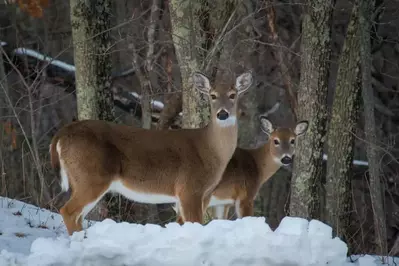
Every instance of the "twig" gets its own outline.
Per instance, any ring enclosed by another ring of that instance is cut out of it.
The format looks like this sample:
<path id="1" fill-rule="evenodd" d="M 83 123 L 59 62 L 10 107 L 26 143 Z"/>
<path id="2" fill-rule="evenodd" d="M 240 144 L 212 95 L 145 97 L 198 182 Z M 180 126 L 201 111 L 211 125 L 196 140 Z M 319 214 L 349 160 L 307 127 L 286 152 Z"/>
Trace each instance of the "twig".
<path id="1" fill-rule="evenodd" d="M 276 61 L 280 64 L 280 70 L 283 80 L 287 94 L 288 101 L 290 102 L 292 112 L 296 121 L 297 118 L 297 101 L 296 96 L 291 86 L 292 82 L 291 77 L 289 73 L 289 70 L 284 60 L 283 50 L 281 48 L 277 48 L 274 53 Z M 273 6 L 272 0 L 267 0 L 268 4 L 268 7 L 266 7 L 267 13 L 268 25 L 271 33 L 272 41 L 275 46 L 281 46 L 280 42 L 276 27 L 275 18 L 275 10 Z"/>

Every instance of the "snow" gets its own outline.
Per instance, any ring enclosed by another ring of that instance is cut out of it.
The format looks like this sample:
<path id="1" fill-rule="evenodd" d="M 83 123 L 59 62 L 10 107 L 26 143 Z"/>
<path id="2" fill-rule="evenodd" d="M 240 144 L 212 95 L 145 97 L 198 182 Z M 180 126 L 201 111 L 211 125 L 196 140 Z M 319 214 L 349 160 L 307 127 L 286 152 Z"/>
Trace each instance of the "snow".
<path id="1" fill-rule="evenodd" d="M 13 51 L 15 54 L 22 55 L 28 55 L 36 58 L 42 61 L 46 61 L 48 63 L 59 67 L 63 69 L 71 72 L 75 72 L 76 69 L 74 65 L 69 64 L 59 60 L 56 60 L 48 56 L 46 56 L 34 50 L 26 48 L 17 48 Z"/>
<path id="2" fill-rule="evenodd" d="M 362 166 L 368 166 L 368 162 L 367 161 L 357 160 L 353 160 L 353 164 L 355 165 Z M 326 154 L 323 154 L 323 160 L 327 161 L 327 157 L 328 158 Z"/>
<path id="3" fill-rule="evenodd" d="M 378 265 L 378 257 L 368 255 L 362 256 L 353 256 L 354 263 L 347 258 L 347 245 L 337 237 L 333 238 L 331 227 L 317 220 L 308 221 L 297 217 L 285 217 L 275 231 L 271 230 L 263 217 L 248 217 L 234 221 L 214 220 L 204 226 L 197 223 L 187 223 L 182 226 L 176 223 L 170 223 L 163 227 L 152 224 L 142 225 L 123 222 L 117 223 L 109 219 L 89 225 L 86 220 L 84 226 L 88 228 L 69 237 L 60 215 L 19 201 L 0 197 L 0 265 L 30 266 L 63 265 L 164 265 L 168 266 L 189 265 L 202 265 L 213 266 L 226 265 L 310 266 L 330 265 L 335 266 L 371 266 Z"/>

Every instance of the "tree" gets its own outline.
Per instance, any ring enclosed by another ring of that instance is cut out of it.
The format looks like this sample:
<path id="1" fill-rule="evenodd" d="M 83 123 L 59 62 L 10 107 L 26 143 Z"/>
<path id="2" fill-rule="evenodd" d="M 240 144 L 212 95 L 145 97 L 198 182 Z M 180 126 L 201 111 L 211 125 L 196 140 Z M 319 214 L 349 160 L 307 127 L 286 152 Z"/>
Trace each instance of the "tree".
<path id="1" fill-rule="evenodd" d="M 358 35 L 359 29 L 359 0 L 357 0 L 353 7 L 350 21 L 347 30 L 346 37 L 339 61 L 336 85 L 332 110 L 332 114 L 327 134 L 328 154 L 326 184 L 326 201 L 327 221 L 331 225 L 338 236 L 345 241 L 349 240 L 349 228 L 351 220 L 352 201 L 351 180 L 352 176 L 351 173 L 354 150 L 354 136 L 353 132 L 356 130 L 360 100 L 360 68 L 360 55 L 359 51 L 360 47 L 360 39 Z"/>
<path id="2" fill-rule="evenodd" d="M 72 35 L 74 47 L 74 59 L 76 70 L 75 78 L 76 78 L 77 101 L 78 105 L 78 119 L 96 119 L 114 121 L 113 103 L 112 94 L 110 89 L 111 59 L 109 54 L 110 42 L 109 30 L 110 26 L 110 20 L 111 0 L 96 0 L 92 1 L 76 0 L 70 0 L 71 15 Z"/>
<path id="3" fill-rule="evenodd" d="M 112 121 L 114 120 L 114 113 L 112 93 L 110 89 L 111 59 L 109 54 L 110 42 L 110 37 L 109 33 L 111 4 L 111 0 L 95 0 L 91 1 L 77 0 L 70 0 L 72 36 L 74 47 L 74 55 L 76 88 L 78 112 L 78 120 L 93 119 Z M 103 199 L 94 209 L 89 218 L 94 219 L 98 219 L 105 215 L 100 214 L 101 207 L 106 206 Z"/>
<path id="4" fill-rule="evenodd" d="M 188 128 L 204 127 L 207 123 L 209 118 L 209 106 L 203 95 L 192 89 L 190 74 L 194 71 L 202 71 L 210 77 L 211 82 L 216 78 L 217 66 L 223 47 L 223 41 L 232 23 L 236 13 L 236 0 L 222 1 L 215 1 L 203 0 L 199 1 L 187 0 L 171 0 L 169 6 L 172 29 L 171 33 L 178 64 L 180 65 L 182 97 L 175 95 L 168 99 L 168 105 L 161 115 L 161 122 L 163 127 L 169 125 L 171 120 L 182 110 L 183 112 L 183 127 Z"/>
<path id="5" fill-rule="evenodd" d="M 364 108 L 365 124 L 366 149 L 369 166 L 370 190 L 371 201 L 373 210 L 374 220 L 374 228 L 377 247 L 377 253 L 383 255 L 387 255 L 387 244 L 386 221 L 383 200 L 384 191 L 381 182 L 379 163 L 380 156 L 377 147 L 377 134 L 374 109 L 375 107 L 373 86 L 372 88 L 371 71 L 372 60 L 371 51 L 371 37 L 370 33 L 372 12 L 374 8 L 374 0 L 364 0 L 360 2 L 360 16 L 359 20 L 360 24 L 360 37 L 361 35 L 360 47 L 362 86 L 362 96 Z"/>
<path id="6" fill-rule="evenodd" d="M 310 121 L 307 133 L 303 138 L 299 139 L 296 145 L 296 154 L 301 156 L 296 156 L 294 163 L 291 190 L 290 215 L 308 218 L 320 218 L 319 187 L 322 174 L 322 155 L 326 129 L 327 110 L 327 102 L 328 72 L 330 56 L 331 30 L 330 25 L 332 14 L 333 1 L 317 1 L 307 0 L 307 11 L 304 15 L 302 25 L 302 49 L 301 74 L 298 95 L 298 120 L 306 119 Z"/>
<path id="7" fill-rule="evenodd" d="M 207 124 L 209 117 L 209 106 L 203 95 L 197 91 L 192 89 L 191 74 L 195 71 L 200 70 L 199 54 L 197 48 L 203 41 L 200 35 L 200 25 L 198 12 L 203 8 L 203 1 L 198 2 L 189 0 L 170 0 L 170 13 L 172 28 L 172 37 L 178 62 L 180 67 L 182 82 L 182 99 L 183 121 L 183 128 L 194 128 L 201 127 Z"/>

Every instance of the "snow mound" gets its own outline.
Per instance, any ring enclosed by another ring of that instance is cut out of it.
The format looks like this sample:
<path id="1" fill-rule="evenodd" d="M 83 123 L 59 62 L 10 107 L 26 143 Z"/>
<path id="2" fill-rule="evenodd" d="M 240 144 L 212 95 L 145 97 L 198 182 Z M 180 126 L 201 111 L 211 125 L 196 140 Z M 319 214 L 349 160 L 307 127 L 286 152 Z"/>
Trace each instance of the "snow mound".
<path id="1" fill-rule="evenodd" d="M 239 266 L 243 265 L 292 266 L 347 266 L 351 265 L 372 266 L 377 265 L 376 258 L 367 255 L 358 258 L 354 264 L 347 261 L 347 245 L 338 238 L 332 238 L 332 228 L 316 220 L 309 221 L 294 217 L 285 217 L 275 231 L 271 230 L 263 217 L 248 217 L 234 221 L 222 220 L 214 220 L 204 226 L 197 223 L 187 223 L 182 226 L 176 223 L 170 223 L 163 227 L 152 224 L 142 225 L 123 222 L 117 223 L 109 219 L 96 223 L 84 231 L 75 233 L 70 238 L 67 234 L 60 215 L 21 202 L 0 198 L 0 265 L 31 266 L 103 265 L 146 266 L 163 265 L 168 266 Z M 19 238 L 16 233 L 23 235 Z"/>
<path id="2" fill-rule="evenodd" d="M 131 224 L 125 222 L 117 223 L 109 219 L 96 224 L 84 231 L 76 233 L 70 238 L 66 236 L 61 236 L 54 238 L 46 238 L 40 237 L 33 242 L 28 256 L 18 261 L 14 261 L 15 265 L 43 266 L 48 265 L 168 265 L 172 266 L 183 265 L 277 265 L 283 266 L 296 265 L 345 265 L 347 249 L 346 244 L 337 238 L 331 239 L 330 228 L 316 221 L 308 222 L 304 219 L 285 217 L 277 231 L 282 232 L 273 232 L 263 218 L 248 217 L 234 221 L 214 220 L 205 226 L 195 223 L 187 223 L 181 226 L 176 223 L 170 223 L 164 228 L 160 226 L 149 224 L 145 225 Z M 4 258 L 12 259 L 11 254 L 1 253 Z M 288 230 L 292 226 L 296 230 Z"/>

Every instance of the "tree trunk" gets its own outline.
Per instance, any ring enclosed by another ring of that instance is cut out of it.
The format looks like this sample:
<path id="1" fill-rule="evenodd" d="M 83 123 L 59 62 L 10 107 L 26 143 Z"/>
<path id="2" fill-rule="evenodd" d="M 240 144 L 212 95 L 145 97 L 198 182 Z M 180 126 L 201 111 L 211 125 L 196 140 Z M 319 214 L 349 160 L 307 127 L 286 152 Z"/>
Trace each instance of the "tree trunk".
<path id="1" fill-rule="evenodd" d="M 374 93 L 371 81 L 371 66 L 372 62 L 371 49 L 371 40 L 370 36 L 372 11 L 374 6 L 374 0 L 364 0 L 360 2 L 360 33 L 361 37 L 360 46 L 360 51 L 362 75 L 362 94 L 364 109 L 365 123 L 366 149 L 369 165 L 370 193 L 374 217 L 374 228 L 377 247 L 376 253 L 382 255 L 387 255 L 387 244 L 386 221 L 383 200 L 384 191 L 381 182 L 379 164 L 380 155 L 376 146 L 377 144 L 377 134 L 374 109 Z"/>
<path id="2" fill-rule="evenodd" d="M 308 9 L 304 16 L 302 24 L 302 55 L 300 84 L 298 94 L 298 120 L 304 119 L 309 120 L 309 128 L 307 132 L 303 137 L 298 139 L 296 146 L 296 156 L 294 163 L 291 190 L 290 215 L 308 218 L 320 218 L 320 196 L 319 191 L 321 182 L 323 146 L 326 132 L 327 106 L 328 71 L 330 58 L 331 28 L 331 21 L 333 4 L 333 0 L 317 1 L 307 0 Z"/>
<path id="3" fill-rule="evenodd" d="M 199 19 L 196 15 L 196 9 L 192 0 L 170 0 L 170 13 L 172 28 L 172 37 L 178 62 L 180 67 L 182 82 L 182 99 L 183 121 L 183 128 L 197 128 L 205 126 L 209 120 L 210 111 L 208 101 L 206 101 L 205 96 L 192 88 L 191 74 L 195 71 L 200 71 L 200 63 L 198 60 L 198 54 L 196 47 L 200 45 L 202 41 L 199 35 L 200 30 Z"/>
<path id="4" fill-rule="evenodd" d="M 74 47 L 74 62 L 76 69 L 75 75 L 78 112 L 78 120 L 90 119 L 114 121 L 113 97 L 110 88 L 111 58 L 109 53 L 110 43 L 110 37 L 109 32 L 110 24 L 111 4 L 111 0 L 94 0 L 90 1 L 78 0 L 70 0 L 72 35 Z M 101 200 L 87 218 L 99 221 L 107 215 L 101 212 L 107 212 L 105 200 Z"/>
<path id="5" fill-rule="evenodd" d="M 0 110 L 0 174 L 1 178 L 0 183 L 1 184 L 0 195 L 7 196 L 7 189 L 8 185 L 6 181 L 6 167 L 11 167 L 11 164 L 7 163 L 6 161 L 9 156 L 7 147 L 9 146 L 9 142 L 5 136 L 7 128 L 7 124 L 11 125 L 11 122 L 6 118 L 8 115 L 8 108 L 9 104 L 6 98 L 9 94 L 8 83 L 7 77 L 5 71 L 3 58 L 3 54 L 4 53 L 0 52 Z"/>
<path id="6" fill-rule="evenodd" d="M 360 79 L 360 55 L 359 51 L 360 47 L 360 40 L 358 35 L 359 27 L 359 0 L 357 0 L 353 7 L 351 17 L 346 34 L 346 38 L 339 61 L 336 85 L 331 119 L 327 135 L 328 145 L 328 157 L 327 166 L 326 189 L 327 194 L 326 202 L 327 220 L 337 235 L 346 242 L 350 239 L 349 232 L 349 228 L 351 221 L 352 200 L 351 183 L 351 173 L 354 150 L 354 133 L 356 130 L 360 97 L 359 83 Z"/>
<path id="7" fill-rule="evenodd" d="M 114 116 L 112 94 L 109 88 L 110 84 L 111 62 L 109 53 L 110 43 L 109 29 L 110 27 L 110 15 L 111 7 L 110 0 L 95 0 L 91 1 L 77 0 L 70 0 L 72 33 L 74 48 L 74 62 L 76 69 L 76 87 L 77 93 L 78 115 L 79 120 L 86 119 L 97 119 L 110 121 L 114 121 Z"/>

